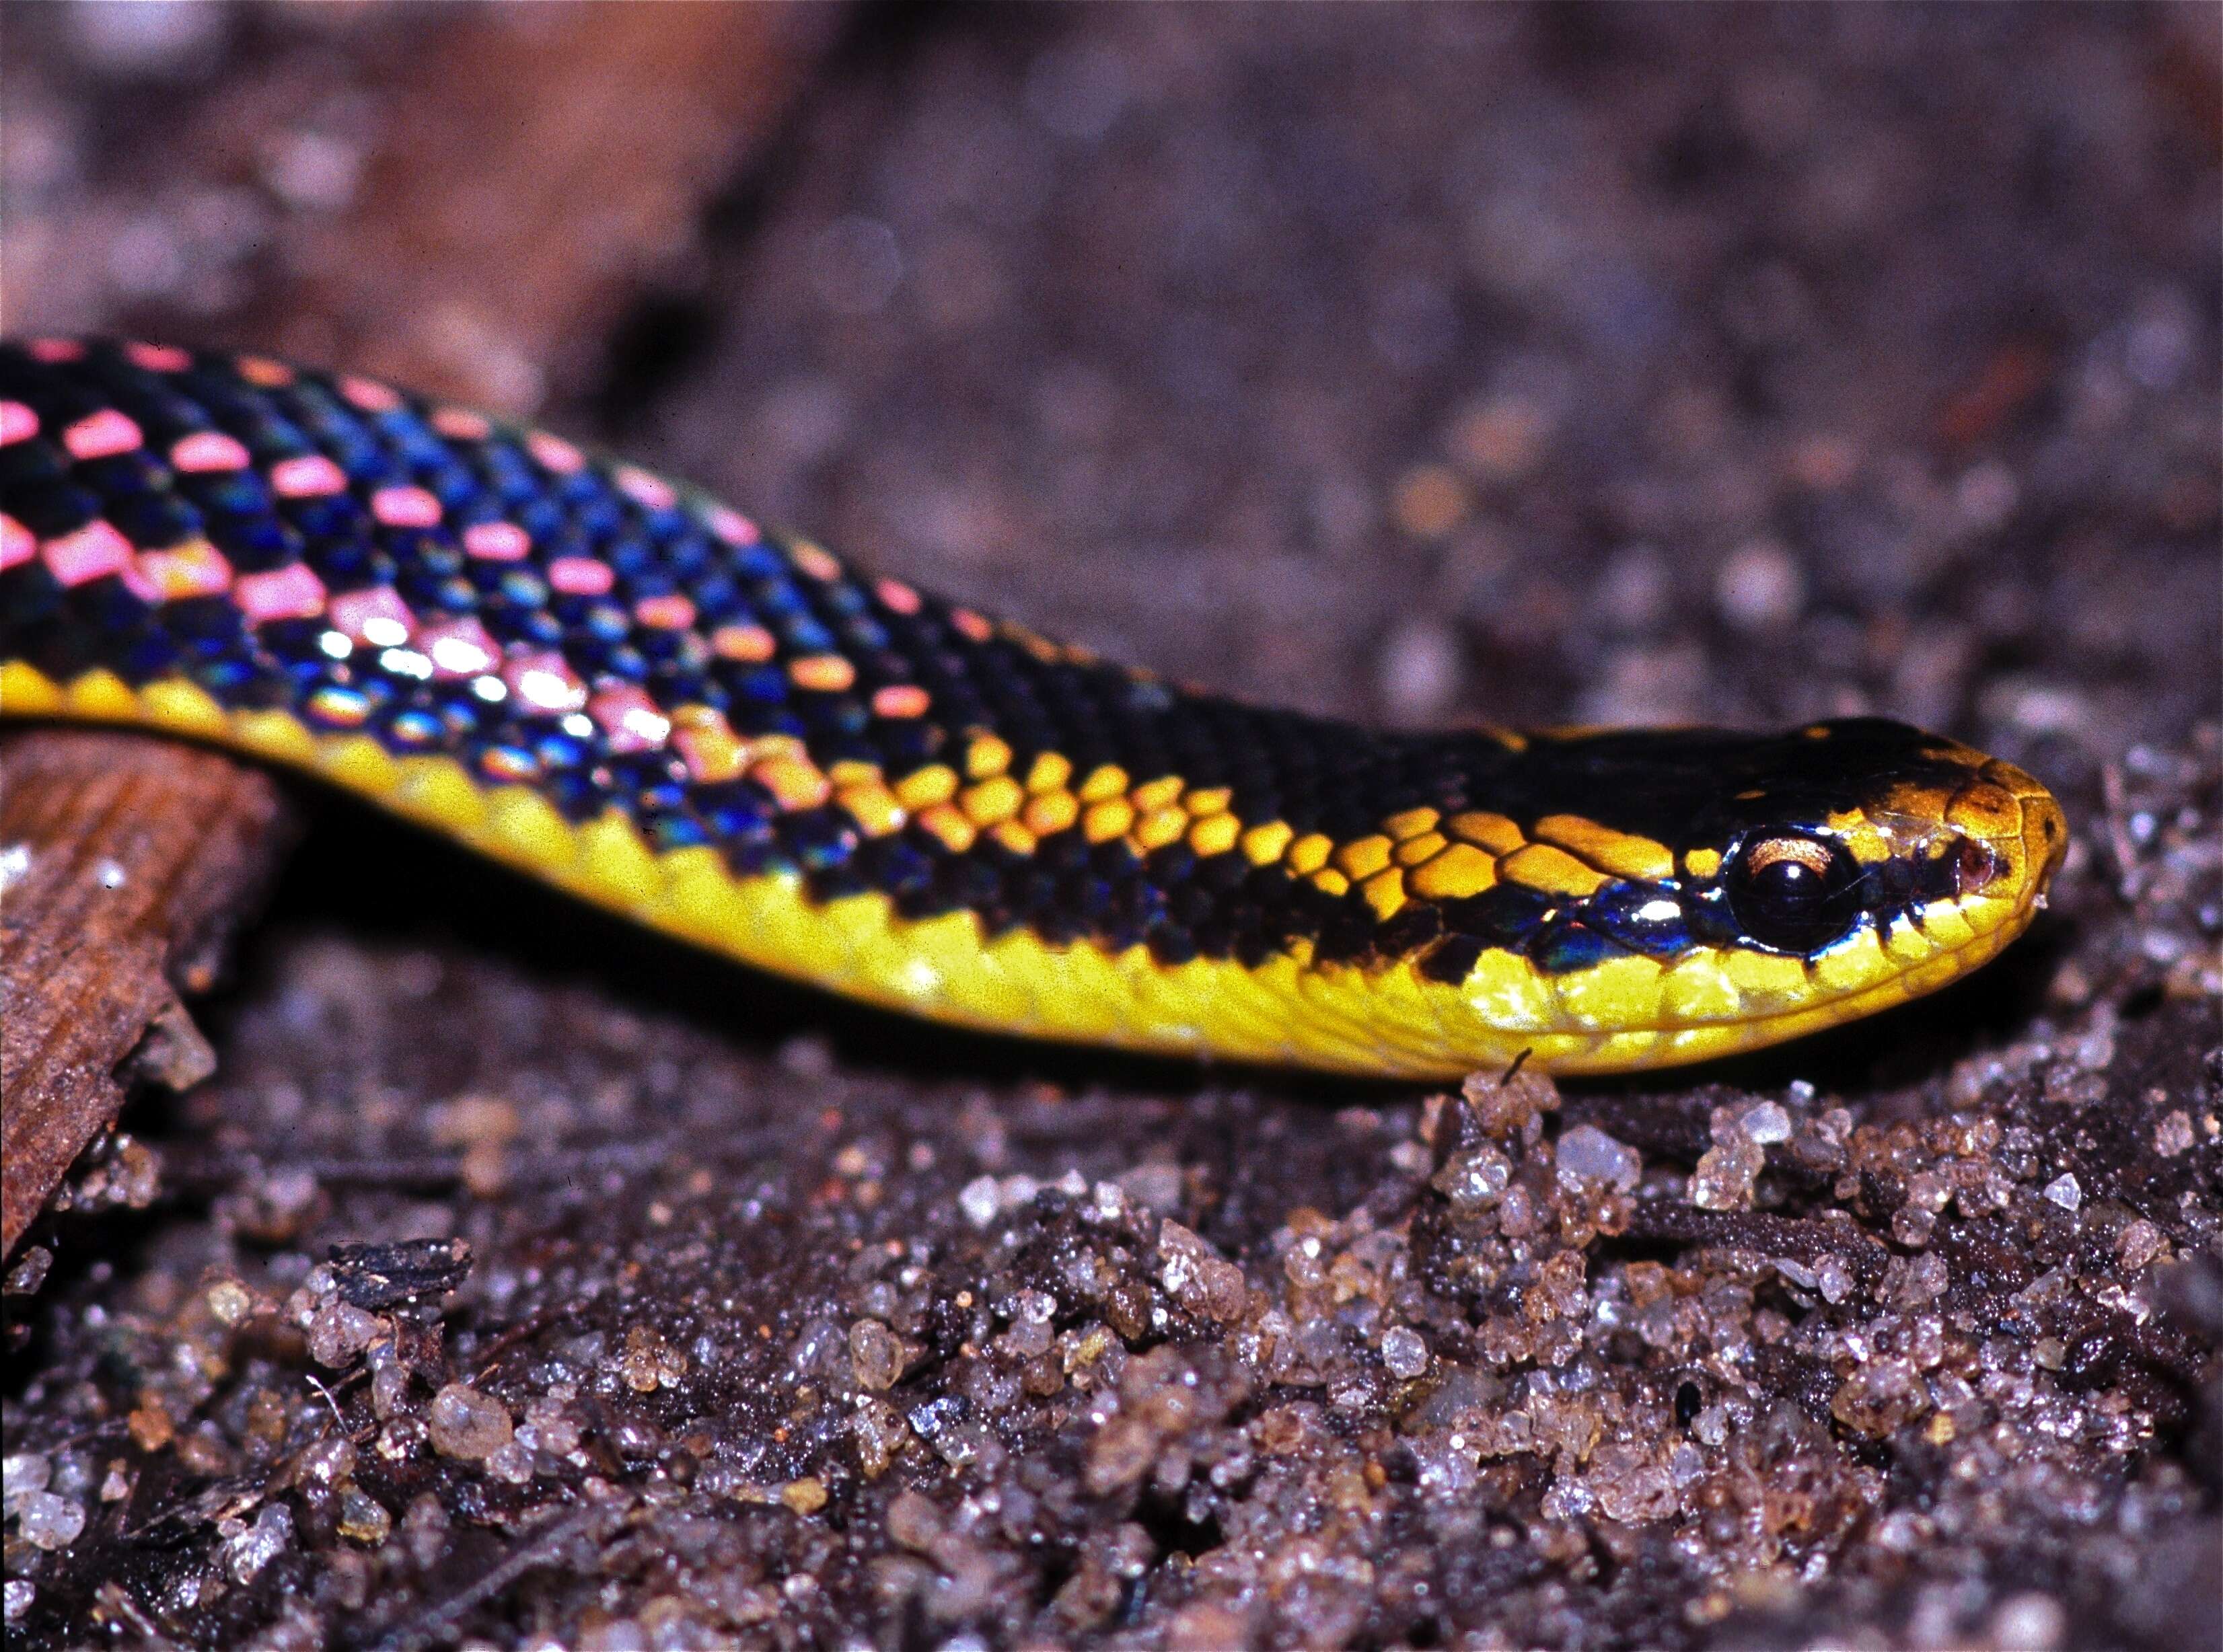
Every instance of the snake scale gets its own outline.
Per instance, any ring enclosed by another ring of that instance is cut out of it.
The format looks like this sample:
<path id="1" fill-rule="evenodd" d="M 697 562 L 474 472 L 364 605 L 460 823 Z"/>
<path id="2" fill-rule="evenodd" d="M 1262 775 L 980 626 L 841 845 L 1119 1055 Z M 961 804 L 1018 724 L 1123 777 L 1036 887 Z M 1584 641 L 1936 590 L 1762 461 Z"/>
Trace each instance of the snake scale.
<path id="1" fill-rule="evenodd" d="M 1449 1076 L 1522 1056 L 1562 1073 L 1663 1066 L 1771 1044 L 1903 1002 L 1981 965 L 2026 927 L 2067 844 L 2061 809 L 2029 775 L 1948 739 L 1881 719 L 1839 719 L 1765 736 L 1709 730 L 1390 732 L 1189 690 L 849 565 L 652 471 L 362 377 L 144 343 L 41 337 L 0 346 L 0 715 L 84 719 L 167 732 L 309 772 L 589 900 L 746 963 L 941 1021 L 1039 1037 L 1377 1075 Z"/>

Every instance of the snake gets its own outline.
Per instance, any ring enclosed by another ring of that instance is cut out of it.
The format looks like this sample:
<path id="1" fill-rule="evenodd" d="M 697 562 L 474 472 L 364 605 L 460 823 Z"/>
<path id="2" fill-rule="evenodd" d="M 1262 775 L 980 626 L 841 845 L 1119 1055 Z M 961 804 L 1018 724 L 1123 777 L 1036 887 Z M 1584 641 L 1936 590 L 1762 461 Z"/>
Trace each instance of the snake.
<path id="1" fill-rule="evenodd" d="M 551 433 L 356 374 L 139 341 L 39 336 L 0 343 L 0 717 L 119 725 L 202 743 L 318 777 L 555 887 L 728 958 L 948 1024 L 1070 1043 L 1360 1075 L 1439 1079 L 1522 1060 L 1568 1075 L 1658 1068 L 1759 1048 L 1900 1004 L 1984 964 L 2031 922 L 2069 842 L 2062 809 L 2030 774 L 1951 739 L 1880 717 L 1843 717 L 1767 734 L 1708 728 L 1395 731 L 1229 698 L 1112 661 L 840 559 L 807 537 L 773 531 L 704 491 Z"/>

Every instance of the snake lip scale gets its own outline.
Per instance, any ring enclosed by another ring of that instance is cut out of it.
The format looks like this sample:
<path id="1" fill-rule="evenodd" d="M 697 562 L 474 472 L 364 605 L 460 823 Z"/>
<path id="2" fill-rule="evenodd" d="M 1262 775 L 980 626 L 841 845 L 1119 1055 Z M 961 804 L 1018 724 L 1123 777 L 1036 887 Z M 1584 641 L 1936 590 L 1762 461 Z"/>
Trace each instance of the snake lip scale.
<path id="1" fill-rule="evenodd" d="M 1367 1074 L 1440 1077 L 1527 1057 L 1562 1073 L 1666 1066 L 1770 1044 L 1905 1002 L 1987 962 L 2027 927 L 2067 846 L 2062 810 L 2031 776 L 1951 740 L 1881 719 L 1842 719 L 1769 735 L 1704 729 L 1390 733 L 1184 688 L 849 565 L 683 484 L 538 431 L 350 374 L 143 342 L 36 337 L 0 345 L 0 716 L 82 719 L 167 732 L 312 773 L 587 899 L 747 963 L 948 1022 L 1017 1034 Z"/>

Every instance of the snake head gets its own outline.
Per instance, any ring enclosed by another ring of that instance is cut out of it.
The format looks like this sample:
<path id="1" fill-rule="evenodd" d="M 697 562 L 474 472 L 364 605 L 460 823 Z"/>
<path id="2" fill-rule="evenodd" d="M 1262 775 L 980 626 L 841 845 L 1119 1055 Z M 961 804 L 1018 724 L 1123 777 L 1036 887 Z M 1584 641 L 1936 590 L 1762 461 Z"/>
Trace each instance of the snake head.
<path id="1" fill-rule="evenodd" d="M 1540 1058 L 1564 1071 L 1676 1064 L 1778 1042 L 1933 990 L 1986 962 L 2028 926 L 2067 847 L 2065 818 L 2046 788 L 2020 769 L 1948 739 L 1886 719 L 1858 718 L 1762 737 L 1708 730 L 1630 731 L 1540 737 L 1494 778 L 1502 794 L 1527 800 L 1523 836 L 1548 851 L 1516 848 L 1497 858 L 1498 886 L 1442 914 L 1452 938 L 1418 965 L 1421 975 L 1450 986 L 1480 1021 L 1525 1028 Z"/>

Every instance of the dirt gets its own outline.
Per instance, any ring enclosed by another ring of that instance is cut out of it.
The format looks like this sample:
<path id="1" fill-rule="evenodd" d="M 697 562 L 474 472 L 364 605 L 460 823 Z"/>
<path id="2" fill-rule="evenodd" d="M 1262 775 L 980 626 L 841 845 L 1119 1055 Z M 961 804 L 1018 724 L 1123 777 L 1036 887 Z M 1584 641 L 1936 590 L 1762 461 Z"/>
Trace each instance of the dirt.
<path id="1" fill-rule="evenodd" d="M 945 1646 L 2223 1649 L 2223 567 L 2219 567 L 2219 22 L 2211 8 L 1093 9 L 863 13 L 771 154 L 751 164 L 541 411 L 906 576 L 1187 678 L 1390 722 L 1703 719 L 1755 725 L 1872 710 L 1934 725 L 2032 769 L 2062 797 L 2077 838 L 2040 927 L 1992 969 L 1921 1005 L 1739 1064 L 1609 1084 L 1479 1073 L 1457 1094 L 1137 1063 L 917 1027 L 665 947 L 329 801 L 230 989 L 204 1007 L 220 1071 L 182 1098 L 145 1097 L 36 1245 L 38 1291 L 9 1297 L 5 1620 L 11 1646 Z M 32 224 L 164 222 L 194 183 L 173 135 L 227 99 L 283 138 L 301 76 L 387 85 L 428 15 L 375 6 L 312 45 L 259 10 L 167 60 L 171 103 L 55 21 L 9 89 L 10 172 Z M 111 238 L 107 264 L 24 286 L 10 326 L 131 325 L 203 342 L 247 298 L 142 280 Z"/>

